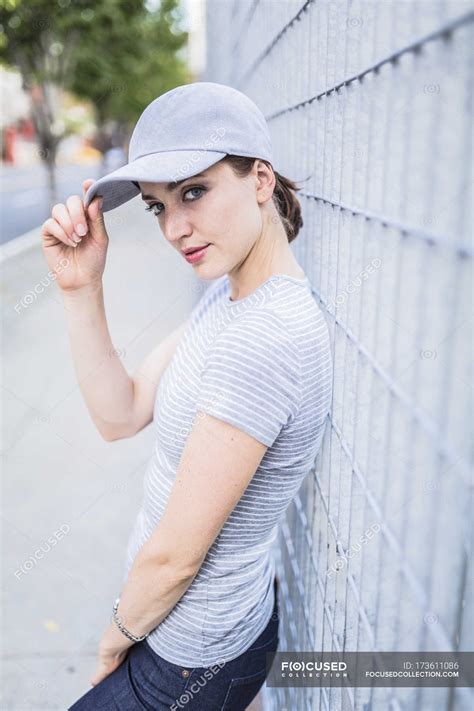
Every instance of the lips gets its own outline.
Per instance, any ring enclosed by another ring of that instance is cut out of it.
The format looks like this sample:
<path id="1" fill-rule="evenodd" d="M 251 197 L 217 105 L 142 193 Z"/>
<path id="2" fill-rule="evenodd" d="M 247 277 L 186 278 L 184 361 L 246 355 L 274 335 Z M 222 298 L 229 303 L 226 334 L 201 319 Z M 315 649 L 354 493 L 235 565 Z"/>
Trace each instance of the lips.
<path id="1" fill-rule="evenodd" d="M 208 243 L 208 244 L 193 248 L 189 248 L 185 250 L 183 250 L 184 255 L 186 256 L 193 253 L 201 250 L 205 247 L 209 246 L 210 243 Z"/>

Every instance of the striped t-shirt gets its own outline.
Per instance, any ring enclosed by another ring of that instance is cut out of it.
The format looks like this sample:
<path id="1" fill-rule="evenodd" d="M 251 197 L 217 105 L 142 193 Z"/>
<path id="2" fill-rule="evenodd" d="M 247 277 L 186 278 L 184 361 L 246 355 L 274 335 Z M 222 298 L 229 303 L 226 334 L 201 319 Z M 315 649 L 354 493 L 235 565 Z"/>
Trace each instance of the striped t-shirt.
<path id="1" fill-rule="evenodd" d="M 128 543 L 124 581 L 139 549 L 150 535 L 163 514 L 185 443 L 198 411 L 213 415 L 245 431 L 268 447 L 250 483 L 211 546 L 193 582 L 165 619 L 151 632 L 146 641 L 156 653 L 172 663 L 189 667 L 202 667 L 234 659 L 249 648 L 270 621 L 274 600 L 273 580 L 276 568 L 271 548 L 277 537 L 278 523 L 311 467 L 320 447 L 330 406 L 333 366 L 326 320 L 312 293 L 309 280 L 274 274 L 245 298 L 230 300 L 230 281 L 225 274 L 210 285 L 192 312 L 189 323 L 168 366 L 162 375 L 156 394 L 153 423 L 156 437 L 154 449 L 144 476 L 144 498 Z"/>

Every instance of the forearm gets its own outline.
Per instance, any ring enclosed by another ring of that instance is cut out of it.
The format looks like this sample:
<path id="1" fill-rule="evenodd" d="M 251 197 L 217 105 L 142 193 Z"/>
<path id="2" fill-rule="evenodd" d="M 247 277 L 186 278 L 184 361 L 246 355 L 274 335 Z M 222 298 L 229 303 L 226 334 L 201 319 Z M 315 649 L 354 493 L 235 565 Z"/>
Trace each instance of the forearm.
<path id="1" fill-rule="evenodd" d="M 93 421 L 103 435 L 107 435 L 113 427 L 120 427 L 128 422 L 133 408 L 133 382 L 115 351 L 109 332 L 106 318 L 102 283 L 76 291 L 61 292 L 64 306 L 72 356 L 78 383 Z"/>
<path id="2" fill-rule="evenodd" d="M 134 636 L 142 636 L 157 627 L 170 612 L 187 590 L 198 571 L 197 567 L 192 571 L 179 570 L 173 563 L 164 563 L 159 561 L 145 543 L 136 556 L 121 593 L 117 614 L 124 625 Z"/>

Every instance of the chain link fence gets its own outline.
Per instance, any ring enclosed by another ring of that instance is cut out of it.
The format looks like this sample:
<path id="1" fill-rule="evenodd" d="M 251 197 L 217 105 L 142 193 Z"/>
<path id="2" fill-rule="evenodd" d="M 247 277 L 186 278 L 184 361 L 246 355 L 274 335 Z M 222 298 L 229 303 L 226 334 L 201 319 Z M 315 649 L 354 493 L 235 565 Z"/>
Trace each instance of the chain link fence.
<path id="1" fill-rule="evenodd" d="M 472 3 L 452 1 L 323 2 L 314 0 L 206 0 L 207 68 L 201 79 L 227 83 L 247 93 L 262 108 L 272 131 L 276 170 L 299 183 L 304 225 L 292 248 L 312 282 L 314 296 L 326 314 L 331 332 L 335 371 L 332 412 L 322 449 L 281 525 L 276 553 L 282 603 L 280 651 L 447 651 L 472 649 L 472 490 L 470 432 L 472 417 L 472 306 L 471 181 L 472 103 L 470 76 L 473 40 Z M 265 688 L 265 709 L 272 711 L 470 709 L 474 700 L 469 688 L 309 688 Z"/>

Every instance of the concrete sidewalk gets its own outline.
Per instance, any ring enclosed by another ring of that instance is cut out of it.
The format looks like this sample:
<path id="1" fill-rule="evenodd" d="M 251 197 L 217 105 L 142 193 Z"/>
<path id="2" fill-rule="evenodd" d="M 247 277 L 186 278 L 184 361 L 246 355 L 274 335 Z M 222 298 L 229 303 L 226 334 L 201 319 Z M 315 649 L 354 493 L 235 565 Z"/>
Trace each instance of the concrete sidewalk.
<path id="1" fill-rule="evenodd" d="M 112 604 L 121 587 L 126 542 L 141 500 L 143 473 L 154 442 L 151 426 L 133 438 L 109 443 L 102 440 L 91 421 L 75 378 L 61 299 L 57 285 L 48 276 L 48 267 L 41 251 L 39 229 L 6 245 L 3 253 L 3 450 L 4 455 L 3 539 L 4 639 L 3 654 L 3 696 L 1 708 L 10 711 L 65 709 L 89 689 L 95 667 L 98 642 L 110 618 Z M 129 373 L 162 338 L 185 319 L 207 286 L 195 277 L 191 267 L 165 242 L 155 218 L 145 211 L 137 198 L 105 216 L 110 242 L 104 279 L 106 307 L 110 333 Z"/>

